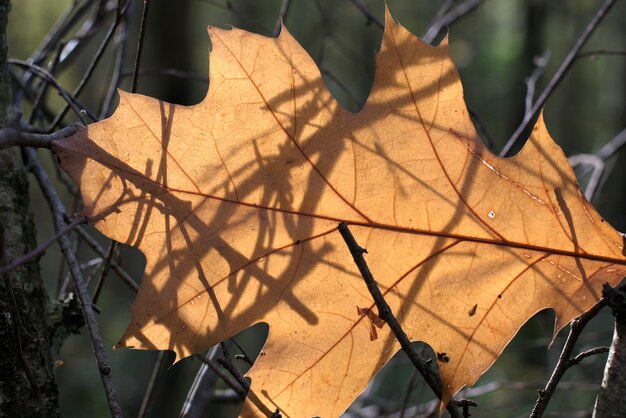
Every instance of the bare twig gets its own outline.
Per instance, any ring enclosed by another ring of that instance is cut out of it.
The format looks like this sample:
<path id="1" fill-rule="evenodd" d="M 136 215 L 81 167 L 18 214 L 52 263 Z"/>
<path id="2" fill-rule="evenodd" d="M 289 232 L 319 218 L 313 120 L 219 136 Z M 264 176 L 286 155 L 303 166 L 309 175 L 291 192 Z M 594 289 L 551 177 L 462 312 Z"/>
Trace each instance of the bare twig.
<path id="1" fill-rule="evenodd" d="M 114 256 L 117 252 L 118 246 L 116 241 L 111 241 L 106 257 L 104 257 L 101 267 L 99 276 L 96 283 L 96 288 L 93 297 L 93 302 L 97 303 L 105 282 L 108 274 L 111 268 L 111 264 Z"/>
<path id="2" fill-rule="evenodd" d="M 111 370 L 95 316 L 90 296 L 85 285 L 76 255 L 73 250 L 71 242 L 66 235 L 61 235 L 59 239 L 60 246 L 70 271 L 74 286 L 85 320 L 87 328 L 94 351 L 96 360 L 105 391 L 111 416 L 115 418 L 122 418 L 122 413 L 117 398 L 111 375 Z M 65 210 L 63 205 L 44 170 L 38 160 L 35 150 L 31 148 L 25 148 L 24 152 L 31 170 L 37 179 L 51 210 L 56 230 L 61 230 L 65 225 L 64 216 Z"/>
<path id="3" fill-rule="evenodd" d="M 425 32 L 421 37 L 425 42 L 430 43 L 436 37 L 440 30 L 442 26 L 438 23 L 444 18 L 445 14 L 449 11 L 453 4 L 454 4 L 455 0 L 446 0 L 440 7 L 431 21 L 428 25 Z"/>
<path id="4" fill-rule="evenodd" d="M 98 244 L 99 243 L 81 227 L 77 227 L 75 231 L 84 241 L 90 247 L 103 259 L 105 258 L 107 254 L 105 250 Z M 112 270 L 135 292 L 137 292 L 139 287 L 138 285 L 126 271 L 116 262 L 112 261 L 110 265 Z"/>
<path id="5" fill-rule="evenodd" d="M 577 154 L 568 158 L 569 163 L 573 167 L 580 165 L 587 167 L 592 166 L 592 171 L 591 176 L 585 187 L 584 194 L 587 200 L 591 201 L 604 171 L 605 167 L 604 161 L 595 155 L 591 154 Z"/>
<path id="6" fill-rule="evenodd" d="M 117 46 L 113 74 L 109 86 L 109 90 L 108 90 L 102 105 L 100 113 L 100 118 L 102 119 L 108 116 L 111 110 L 113 100 L 115 96 L 118 87 L 119 87 L 123 77 L 124 58 L 125 58 L 127 48 L 128 30 L 127 18 L 125 14 L 117 29 Z"/>
<path id="7" fill-rule="evenodd" d="M 81 125 L 77 124 L 72 124 L 52 134 L 41 134 L 24 132 L 17 129 L 9 128 L 0 129 L 0 149 L 7 148 L 13 146 L 26 146 L 40 148 L 51 148 L 52 142 L 61 139 L 66 138 L 77 132 Z"/>
<path id="8" fill-rule="evenodd" d="M 246 398 L 247 392 L 224 368 L 220 366 L 218 362 L 214 360 L 207 357 L 207 358 L 201 355 L 196 355 L 195 357 L 201 360 L 205 364 L 224 381 L 224 383 L 236 392 L 241 398 L 243 400 Z"/>
<path id="9" fill-rule="evenodd" d="M 605 161 L 611 157 L 621 149 L 626 143 L 626 129 L 624 129 L 611 140 L 600 149 L 596 154 L 597 157 L 604 161 Z"/>
<path id="10" fill-rule="evenodd" d="M 151 0 L 144 0 L 144 5 L 140 29 L 139 38 L 136 54 L 133 73 L 133 77 L 131 87 L 131 92 L 133 93 L 137 92 L 139 71 L 141 62 L 143 48 L 145 40 L 145 36 Z"/>
<path id="11" fill-rule="evenodd" d="M 40 84 L 39 89 L 32 103 L 32 108 L 28 123 L 34 125 L 40 113 L 39 108 L 42 105 L 48 89 L 49 84 L 43 80 Z M 57 48 L 57 52 L 51 61 L 48 67 L 48 72 L 53 75 L 57 67 L 64 44 L 61 42 Z"/>
<path id="12" fill-rule="evenodd" d="M 366 250 L 359 246 L 349 229 L 347 223 L 341 222 L 338 228 L 366 284 L 368 289 L 374 300 L 378 310 L 378 316 L 390 326 L 390 328 L 399 342 L 403 350 L 415 368 L 420 374 L 437 397 L 441 400 L 442 392 L 441 381 L 439 377 L 430 366 L 419 354 L 412 345 L 406 334 L 398 322 L 384 298 L 376 282 L 371 273 L 363 256 Z M 454 402 L 450 402 L 446 407 L 452 418 L 460 418 L 462 416 L 454 404 Z"/>
<path id="13" fill-rule="evenodd" d="M 64 89 L 56 79 L 56 78 L 43 68 L 29 62 L 17 59 L 9 58 L 7 61 L 9 64 L 22 67 L 37 75 L 53 85 L 57 89 L 61 96 L 66 102 L 66 110 L 72 109 L 85 125 L 87 123 L 82 118 L 82 111 L 85 111 L 88 116 L 94 121 L 98 120 L 96 116 L 80 103 L 76 97 L 76 94 L 71 94 Z M 53 127 L 49 132 L 53 130 Z"/>
<path id="14" fill-rule="evenodd" d="M 151 400 L 153 399 L 154 389 L 156 385 L 156 382 L 163 370 L 165 362 L 167 351 L 159 351 L 146 391 L 144 395 L 140 409 L 138 413 L 137 418 L 142 418 L 147 415 L 149 408 L 151 404 Z"/>
<path id="15" fill-rule="evenodd" d="M 513 381 L 493 381 L 480 386 L 462 390 L 458 395 L 466 397 L 478 397 L 502 390 L 515 391 L 536 390 L 538 384 L 533 382 Z M 562 391 L 576 391 L 597 392 L 601 385 L 576 382 L 561 382 L 556 389 Z M 436 411 L 439 401 L 430 401 L 425 403 L 411 406 L 404 411 L 404 416 L 414 417 L 423 414 L 427 414 L 431 411 Z M 402 414 L 402 410 L 386 416 L 388 418 L 401 418 Z"/>
<path id="16" fill-rule="evenodd" d="M 617 153 L 626 143 L 626 128 L 606 144 L 595 154 L 576 154 L 568 158 L 572 167 L 579 165 L 586 167 L 591 167 L 591 175 L 585 189 L 584 193 L 587 200 L 591 201 L 606 167 L 605 161 Z M 587 175 L 588 171 L 582 171 L 581 176 Z"/>
<path id="17" fill-rule="evenodd" d="M 253 361 L 248 355 L 244 349 L 233 336 L 229 340 L 235 345 L 240 352 L 242 354 L 237 354 L 233 356 L 235 357 L 233 358 L 242 360 L 249 365 L 252 366 L 254 362 Z"/>
<path id="18" fill-rule="evenodd" d="M 106 25 L 111 11 L 111 7 L 115 8 L 114 3 L 118 5 L 123 0 L 91 0 L 92 8 L 90 16 L 82 22 L 81 26 L 77 29 L 72 38 L 67 41 L 61 55 L 61 63 L 63 67 L 69 65 L 73 58 L 77 56 L 77 52 L 84 48 L 87 44 L 86 40 L 93 38 Z"/>
<path id="19" fill-rule="evenodd" d="M 87 217 L 80 217 L 75 219 L 70 223 L 65 225 L 64 227 L 60 229 L 51 237 L 32 251 L 12 261 L 9 261 L 7 265 L 0 268 L 0 275 L 4 275 L 7 274 L 16 268 L 38 258 L 44 254 L 48 248 L 62 236 L 64 236 L 81 224 L 87 222 Z"/>
<path id="20" fill-rule="evenodd" d="M 531 114 L 534 100 L 537 82 L 545 70 L 550 58 L 550 52 L 546 50 L 543 54 L 534 58 L 534 62 L 535 68 L 529 77 L 526 78 L 525 83 L 526 81 L 527 90 L 525 100 L 525 106 L 524 119 L 526 119 L 527 115 Z"/>
<path id="21" fill-rule="evenodd" d="M 548 98 L 570 70 L 575 59 L 580 50 L 598 26 L 614 4 L 616 0 L 606 0 L 596 13 L 576 42 L 548 84 L 532 107 L 531 112 L 526 113 L 522 122 L 505 145 L 500 153 L 500 156 L 508 156 L 521 138 L 521 136 L 527 129 L 531 121 L 535 119 Z"/>
<path id="22" fill-rule="evenodd" d="M 204 416 L 207 404 L 213 397 L 213 389 L 217 381 L 217 374 L 213 373 L 207 364 L 202 363 L 196 375 L 185 400 L 180 414 L 180 418 L 200 418 Z M 220 347 L 216 345 L 209 349 L 206 358 L 214 361 L 218 354 Z M 233 391 L 237 401 L 241 401 L 240 395 Z"/>
<path id="23" fill-rule="evenodd" d="M 577 341 L 588 322 L 597 315 L 606 304 L 603 298 L 598 302 L 593 307 L 571 322 L 569 333 L 556 365 L 550 378 L 544 388 L 538 390 L 538 398 L 529 418 L 538 418 L 543 416 L 550 400 L 565 372 L 572 366 L 578 362 L 573 362 L 572 353 Z"/>
<path id="24" fill-rule="evenodd" d="M 73 26 L 80 21 L 84 15 L 89 9 L 92 6 L 93 2 L 87 1 L 77 1 L 70 5 L 64 14 L 58 19 L 53 28 L 49 31 L 40 45 L 31 56 L 29 60 L 30 61 L 37 65 L 41 64 L 53 49 L 60 43 L 62 39 Z"/>
<path id="25" fill-rule="evenodd" d="M 217 362 L 225 368 L 235 379 L 239 384 L 245 391 L 247 393 L 250 389 L 250 384 L 243 376 L 236 367 L 232 361 L 230 357 L 228 347 L 224 343 L 220 343 L 220 347 L 223 353 L 223 356 L 218 358 Z"/>
<path id="26" fill-rule="evenodd" d="M 590 58 L 594 59 L 600 56 L 626 56 L 626 50 L 617 50 L 599 49 L 597 50 L 587 51 L 577 54 L 576 59 Z"/>
<path id="27" fill-rule="evenodd" d="M 609 351 L 609 347 L 603 346 L 598 346 L 600 347 L 595 347 L 593 348 L 580 353 L 574 357 L 570 359 L 571 364 L 574 365 L 579 363 L 584 359 L 591 356 L 608 352 Z"/>
<path id="28" fill-rule="evenodd" d="M 73 92 L 73 96 L 78 96 L 82 91 L 93 74 L 95 69 L 102 58 L 107 47 L 114 34 L 118 24 L 122 21 L 122 17 L 126 12 L 131 1 L 128 1 L 117 11 L 115 19 L 100 45 L 82 78 Z M 69 109 L 69 105 L 67 105 L 59 113 L 51 124 L 50 131 L 54 130 L 59 123 L 60 123 L 67 113 Z"/>
<path id="29" fill-rule="evenodd" d="M 443 27 L 450 25 L 455 21 L 473 11 L 483 0 L 466 0 L 453 8 L 451 10 L 452 2 L 445 2 L 438 12 L 425 33 L 422 38 L 424 42 L 431 43 L 433 42 Z M 445 10 L 443 14 L 441 10 Z"/>
<path id="30" fill-rule="evenodd" d="M 291 0 L 283 0 L 281 4 L 281 9 L 280 7 L 279 15 L 277 19 L 272 33 L 273 37 L 277 37 L 279 35 L 282 26 L 285 22 L 288 15 L 290 6 L 291 4 Z"/>

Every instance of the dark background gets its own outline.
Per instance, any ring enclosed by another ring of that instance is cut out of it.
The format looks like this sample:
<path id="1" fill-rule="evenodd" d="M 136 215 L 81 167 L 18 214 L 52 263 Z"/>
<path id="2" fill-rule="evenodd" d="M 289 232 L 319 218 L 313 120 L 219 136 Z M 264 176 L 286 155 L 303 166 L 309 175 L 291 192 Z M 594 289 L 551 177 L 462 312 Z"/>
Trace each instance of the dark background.
<path id="1" fill-rule="evenodd" d="M 478 116 L 489 135 L 478 130 L 496 153 L 522 120 L 526 90 L 525 78 L 534 71 L 534 58 L 548 51 L 550 59 L 536 89 L 540 93 L 602 2 L 595 0 L 485 0 L 474 10 L 449 26 L 451 51 L 462 78 L 467 106 Z M 209 41 L 206 30 L 207 24 L 222 27 L 230 25 L 266 35 L 273 33 L 281 4 L 280 0 L 182 0 L 176 1 L 152 0 L 137 92 L 175 103 L 196 104 L 206 95 Z M 578 58 L 569 74 L 546 103 L 545 116 L 550 133 L 567 155 L 594 152 L 618 134 L 626 125 L 626 2 L 618 2 L 582 51 L 612 50 L 622 54 L 601 54 Z M 348 109 L 357 112 L 366 99 L 374 76 L 374 53 L 379 47 L 382 31 L 374 20 L 384 21 L 384 2 L 379 0 L 360 1 L 374 16 L 370 20 L 349 0 L 293 0 L 286 18 L 286 27 L 317 62 L 334 97 Z M 508 387 L 471 397 L 480 404 L 475 417 L 506 417 L 527 416 L 536 398 L 536 391 L 549 376 L 563 342 L 563 331 L 548 349 L 552 333 L 553 313 L 543 312 L 528 323 L 476 386 L 498 381 Z M 86 332 L 68 339 L 57 357 L 63 364 L 56 367 L 63 417 L 105 417 L 109 414 Z M 71 1 L 14 0 L 9 23 L 9 56 L 26 60 Z M 157 352 L 124 350 L 108 352 L 119 397 L 126 416 L 137 416 L 157 357 Z M 592 410 L 606 355 L 591 358 L 568 372 L 548 411 L 572 417 L 571 411 Z M 413 370 L 401 352 L 382 370 L 352 409 L 354 417 L 366 405 L 377 405 L 386 413 L 400 410 Z M 176 417 L 200 363 L 191 357 L 169 368 L 162 367 L 146 417 Z M 600 186 L 591 203 L 617 230 L 626 231 L 625 193 L 626 151 L 609 159 Z M 106 347 L 114 346 L 129 320 L 128 309 L 135 295 L 115 277 L 110 277 L 98 304 L 102 311 L 98 318 Z M 396 19 L 416 35 L 422 35 L 443 1 L 388 0 L 387 5 Z M 99 109 L 109 86 L 115 48 L 110 47 L 80 99 L 89 108 Z M 62 85 L 70 90 L 76 85 L 104 35 L 104 29 L 86 39 L 70 66 L 58 76 Z M 129 91 L 143 3 L 135 0 L 128 14 L 128 43 L 124 65 L 127 75 L 120 86 Z M 605 311 L 588 326 L 579 346 L 579 351 L 599 345 L 610 345 L 613 319 Z M 40 242 L 53 234 L 50 216 L 35 184 L 31 189 Z M 54 292 L 61 269 L 58 248 L 51 248 L 42 262 L 42 271 L 50 293 Z M 139 282 L 143 267 L 143 256 L 133 248 L 122 248 L 123 265 Z M 262 325 L 248 331 L 238 339 L 256 356 L 267 329 Z M 431 393 L 418 378 L 410 397 L 410 405 L 432 399 Z M 235 416 L 238 406 L 215 406 L 206 416 Z M 187 74 L 180 78 L 158 72 L 164 69 L 174 69 Z M 61 99 L 49 94 L 50 107 L 61 107 Z M 81 261 L 88 262 L 95 255 L 81 248 Z M 64 119 L 65 125 L 77 119 L 71 113 Z M 53 158 L 43 157 L 51 168 Z M 582 174 L 581 182 L 584 186 L 588 176 Z M 107 240 L 99 237 L 105 247 Z"/>

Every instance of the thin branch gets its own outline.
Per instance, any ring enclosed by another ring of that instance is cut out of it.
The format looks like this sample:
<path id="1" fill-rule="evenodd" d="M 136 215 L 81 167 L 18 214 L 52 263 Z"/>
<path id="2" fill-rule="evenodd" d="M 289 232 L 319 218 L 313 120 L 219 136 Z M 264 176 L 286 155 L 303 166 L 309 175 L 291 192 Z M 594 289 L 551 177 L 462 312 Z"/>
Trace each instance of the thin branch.
<path id="1" fill-rule="evenodd" d="M 51 245 L 53 245 L 60 237 L 64 236 L 81 224 L 87 222 L 87 217 L 80 217 L 75 219 L 70 223 L 65 225 L 64 227 L 60 229 L 51 237 L 32 251 L 8 263 L 7 265 L 0 268 L 0 275 L 4 275 L 7 274 L 18 267 L 41 257 Z"/>
<path id="2" fill-rule="evenodd" d="M 126 14 L 124 15 L 118 27 L 116 36 L 117 40 L 117 46 L 113 74 L 109 85 L 109 89 L 106 94 L 101 108 L 100 115 L 101 119 L 106 118 L 111 110 L 112 104 L 114 98 L 118 87 L 119 87 L 123 77 L 123 73 L 124 59 L 126 55 L 128 36 L 128 27 Z"/>
<path id="3" fill-rule="evenodd" d="M 203 362 L 200 367 L 189 390 L 180 413 L 180 418 L 199 418 L 203 417 L 207 406 L 209 402 L 214 396 L 214 388 L 217 381 L 217 374 L 212 372 L 208 365 Z M 206 355 L 206 359 L 214 361 L 219 352 L 219 346 L 217 345 L 209 349 Z M 241 401 L 241 396 L 232 390 L 230 394 L 234 394 L 236 401 Z"/>
<path id="4" fill-rule="evenodd" d="M 570 359 L 570 363 L 573 365 L 580 363 L 582 360 L 588 357 L 599 354 L 605 353 L 609 351 L 609 347 L 605 346 L 598 346 L 600 347 L 595 347 L 593 348 L 580 353 L 574 357 Z"/>
<path id="5" fill-rule="evenodd" d="M 457 20 L 473 11 L 483 0 L 467 0 L 451 9 L 450 8 L 452 2 L 446 2 L 440 9 L 426 31 L 422 38 L 426 43 L 432 43 L 439 33 L 442 28 L 451 24 Z M 444 14 L 441 10 L 445 10 Z"/>
<path id="6" fill-rule="evenodd" d="M 136 54 L 133 73 L 133 77 L 131 87 L 131 92 L 133 93 L 137 92 L 139 71 L 141 62 L 143 48 L 144 44 L 148 18 L 151 0 L 144 0 L 144 5 L 140 29 L 139 38 Z"/>
<path id="7" fill-rule="evenodd" d="M 214 360 L 206 358 L 201 355 L 196 355 L 195 357 L 201 360 L 205 364 L 224 381 L 224 383 L 236 392 L 240 397 L 244 401 L 247 395 L 247 391 L 241 387 L 241 385 L 222 367 Z"/>
<path id="8" fill-rule="evenodd" d="M 285 23 L 289 10 L 291 4 L 291 0 L 283 0 L 281 4 L 281 8 L 272 33 L 273 37 L 277 37 L 281 30 L 281 28 Z"/>
<path id="9" fill-rule="evenodd" d="M 359 246 L 345 222 L 339 224 L 338 229 L 348 248 L 366 284 L 368 289 L 374 300 L 378 310 L 378 316 L 389 325 L 393 333 L 399 342 L 403 350 L 415 368 L 420 374 L 437 397 L 441 400 L 442 392 L 441 381 L 439 375 L 435 373 L 427 361 L 424 360 L 412 345 L 406 334 L 398 322 L 384 298 L 376 282 L 371 273 L 363 256 L 366 250 Z M 452 418 L 460 418 L 462 416 L 454 404 L 454 402 L 450 402 L 446 407 Z"/>
<path id="10" fill-rule="evenodd" d="M 103 258 L 103 262 L 101 266 L 100 273 L 96 283 L 96 288 L 93 297 L 93 302 L 97 303 L 105 282 L 108 274 L 111 268 L 111 264 L 114 256 L 117 252 L 118 248 L 118 243 L 115 241 L 111 241 L 107 255 Z"/>
<path id="11" fill-rule="evenodd" d="M 240 352 L 242 354 L 237 354 L 233 356 L 235 357 L 233 358 L 242 360 L 249 365 L 252 366 L 254 362 L 247 354 L 245 350 L 243 348 L 234 337 L 231 337 L 230 340 L 237 348 Z"/>
<path id="12" fill-rule="evenodd" d="M 594 59 L 600 56 L 626 56 L 626 50 L 617 50 L 599 49 L 597 50 L 587 51 L 577 54 L 576 59 L 590 58 Z"/>
<path id="13" fill-rule="evenodd" d="M 140 409 L 138 413 L 137 418 L 142 418 L 147 415 L 152 399 L 153 399 L 154 389 L 156 385 L 156 382 L 162 372 L 165 362 L 167 351 L 161 350 L 158 354 L 146 391 L 144 395 Z"/>
<path id="14" fill-rule="evenodd" d="M 33 76 L 33 75 L 30 71 L 24 72 L 20 71 L 19 75 L 15 68 L 9 67 L 8 70 L 11 81 L 16 84 L 13 93 L 13 108 L 17 110 L 21 105 L 22 95 L 33 104 L 36 99 L 36 92 L 31 89 L 22 79 L 26 74 Z M 47 122 L 52 121 L 55 115 L 48 105 L 46 103 L 42 103 L 38 109 L 41 118 L 42 115 Z"/>
<path id="15" fill-rule="evenodd" d="M 66 110 L 72 109 L 85 125 L 87 123 L 82 118 L 82 113 L 83 111 L 94 121 L 98 121 L 97 117 L 78 101 L 75 94 L 71 94 L 62 87 L 55 77 L 50 74 L 47 70 L 37 65 L 25 61 L 12 58 L 9 58 L 7 61 L 9 64 L 25 68 L 53 85 L 57 89 L 61 96 L 66 102 Z M 48 131 L 52 131 L 54 127 L 53 128 Z"/>
<path id="16" fill-rule="evenodd" d="M 220 343 L 220 347 L 224 355 L 218 358 L 217 362 L 225 368 L 235 379 L 239 384 L 245 391 L 247 393 L 250 389 L 250 384 L 243 376 L 239 371 L 231 360 L 227 346 L 223 343 Z"/>
<path id="17" fill-rule="evenodd" d="M 550 52 L 546 50 L 540 56 L 536 56 L 533 61 L 534 61 L 535 68 L 529 77 L 526 78 L 525 83 L 526 81 L 527 90 L 525 100 L 525 106 L 524 119 L 531 114 L 534 100 L 537 82 L 545 70 L 550 58 Z"/>
<path id="18" fill-rule="evenodd" d="M 103 384 L 111 416 L 115 418 L 122 418 L 122 413 L 117 398 L 111 375 L 111 370 L 93 309 L 91 298 L 85 285 L 76 255 L 73 250 L 71 242 L 65 234 L 59 237 L 60 246 L 70 271 L 75 291 L 78 297 L 92 345 L 101 379 Z M 36 177 L 53 215 L 53 220 L 57 231 L 62 229 L 65 224 L 64 217 L 65 209 L 60 199 L 52 185 L 45 171 L 39 162 L 35 150 L 31 148 L 25 148 L 24 153 L 27 159 L 30 169 Z"/>
<path id="19" fill-rule="evenodd" d="M 77 227 L 75 231 L 85 242 L 91 248 L 103 259 L 105 258 L 107 254 L 105 250 L 101 247 L 95 239 L 81 227 Z M 112 261 L 110 265 L 112 270 L 135 292 L 137 292 L 139 287 L 138 285 L 126 271 L 116 262 Z"/>
<path id="20" fill-rule="evenodd" d="M 583 32 L 577 40 L 565 59 L 533 106 L 530 112 L 525 115 L 523 120 L 511 137 L 507 142 L 500 153 L 500 156 L 508 156 L 521 138 L 521 136 L 527 129 L 531 121 L 536 118 L 548 98 L 560 83 L 572 67 L 577 55 L 582 47 L 601 22 L 611 8 L 615 3 L 616 0 L 606 0 L 604 4 L 601 6 Z"/>
<path id="21" fill-rule="evenodd" d="M 476 398 L 502 390 L 516 391 L 535 390 L 538 384 L 524 381 L 493 381 L 480 386 L 462 390 L 458 395 Z M 556 389 L 562 391 L 576 391 L 597 392 L 600 387 L 600 384 L 594 384 L 575 382 L 561 382 Z M 408 407 L 404 412 L 404 416 L 414 417 L 423 414 L 427 414 L 431 411 L 437 411 L 438 401 L 431 401 Z M 386 418 L 402 418 L 402 409 L 400 411 L 387 415 Z"/>
<path id="22" fill-rule="evenodd" d="M 42 81 L 39 86 L 39 90 L 36 94 L 35 98 L 32 102 L 32 108 L 31 113 L 27 122 L 31 125 L 35 124 L 36 120 L 37 120 L 40 113 L 39 109 L 43 102 L 45 97 L 48 90 L 49 85 L 46 81 Z M 48 66 L 48 70 L 49 74 L 53 75 L 57 68 L 60 58 L 61 52 L 65 44 L 62 41 L 58 46 L 57 51 L 55 55 Z"/>
<path id="23" fill-rule="evenodd" d="M 9 128 L 0 129 L 0 149 L 8 148 L 12 146 L 26 146 L 40 148 L 51 148 L 52 142 L 61 139 L 66 138 L 77 132 L 81 125 L 77 124 L 76 123 L 51 134 L 46 134 L 28 133 L 17 129 Z"/>
<path id="24" fill-rule="evenodd" d="M 568 158 L 570 164 L 573 168 L 578 165 L 582 165 L 586 167 L 592 167 L 591 175 L 584 192 L 586 198 L 590 201 L 594 195 L 606 167 L 605 161 L 616 154 L 626 143 L 626 128 L 617 135 L 600 149 L 596 154 L 576 154 Z M 588 171 L 582 171 L 581 176 L 587 175 Z"/>
<path id="25" fill-rule="evenodd" d="M 600 149 L 595 155 L 604 161 L 605 161 L 611 157 L 621 149 L 626 143 L 626 128 L 617 135 Z"/>
<path id="26" fill-rule="evenodd" d="M 92 5 L 93 3 L 89 1 L 75 1 L 57 21 L 54 26 L 46 35 L 40 45 L 31 56 L 29 60 L 35 64 L 41 64 L 49 54 L 52 49 L 61 42 L 61 40 L 72 27 L 81 20 L 83 16 Z"/>
<path id="27" fill-rule="evenodd" d="M 73 96 L 78 96 L 82 91 L 93 74 L 98 64 L 104 55 L 104 52 L 113 36 L 118 25 L 122 21 L 122 17 L 126 12 L 131 2 L 127 1 L 123 7 L 117 11 L 115 19 L 100 45 L 82 78 L 73 92 Z M 62 111 L 57 116 L 51 125 L 50 130 L 54 130 L 64 117 L 69 109 L 67 104 Z"/>
<path id="28" fill-rule="evenodd" d="M 428 25 L 426 30 L 421 39 L 430 44 L 440 31 L 441 27 L 438 23 L 444 18 L 445 14 L 449 11 L 453 4 L 454 4 L 455 0 L 446 0 L 440 7 L 431 21 Z"/>
<path id="29" fill-rule="evenodd" d="M 593 307 L 571 322 L 569 333 L 556 365 L 550 378 L 544 388 L 538 390 L 538 398 L 529 418 L 539 418 L 543 416 L 550 400 L 556 389 L 561 379 L 567 370 L 576 363 L 572 363 L 572 353 L 577 341 L 588 322 L 597 315 L 606 304 L 605 300 L 603 299 L 596 303 Z"/>
<path id="30" fill-rule="evenodd" d="M 584 193 L 585 197 L 588 201 L 591 201 L 593 196 L 594 195 L 605 168 L 605 162 L 594 154 L 577 154 L 568 158 L 569 163 L 573 167 L 580 165 L 587 167 L 591 166 L 592 170 L 590 178 L 585 187 Z"/>

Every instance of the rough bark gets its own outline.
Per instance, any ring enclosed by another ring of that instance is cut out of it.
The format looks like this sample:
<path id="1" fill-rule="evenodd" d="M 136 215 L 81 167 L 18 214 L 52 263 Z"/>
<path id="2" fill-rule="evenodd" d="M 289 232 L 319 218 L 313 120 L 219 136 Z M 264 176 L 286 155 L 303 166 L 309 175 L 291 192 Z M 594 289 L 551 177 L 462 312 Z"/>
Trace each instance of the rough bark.
<path id="1" fill-rule="evenodd" d="M 592 418 L 622 418 L 626 416 L 626 291 L 605 286 L 603 295 L 614 314 L 616 322 L 613 339 L 606 364 L 601 390 L 597 397 Z"/>
<path id="2" fill-rule="evenodd" d="M 32 262 L 0 277 L 0 417 L 59 417 L 58 392 L 54 378 L 50 345 L 50 328 L 46 322 L 49 317 L 49 301 L 41 279 L 38 262 Z M 19 158 L 15 149 L 0 150 L 0 266 L 34 249 L 36 244 L 35 231 L 32 216 L 29 212 L 28 183 L 25 173 L 19 164 Z M 10 92 L 6 64 L 7 59 L 6 30 L 11 0 L 0 0 L 0 127 L 6 127 L 9 119 Z"/>

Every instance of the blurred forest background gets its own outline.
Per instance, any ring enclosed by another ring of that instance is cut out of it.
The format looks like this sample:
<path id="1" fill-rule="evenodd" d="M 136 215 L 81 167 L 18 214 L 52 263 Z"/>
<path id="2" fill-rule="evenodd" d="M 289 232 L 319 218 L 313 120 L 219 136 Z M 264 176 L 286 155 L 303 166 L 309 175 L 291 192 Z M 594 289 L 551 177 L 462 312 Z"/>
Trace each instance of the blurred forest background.
<path id="1" fill-rule="evenodd" d="M 525 82 L 543 58 L 546 66 L 536 88 L 540 93 L 602 2 L 598 0 L 485 0 L 447 28 L 453 57 L 463 81 L 466 104 L 478 118 L 476 123 L 484 140 L 496 154 L 522 121 L 527 86 Z M 202 101 L 207 89 L 209 39 L 206 31 L 207 25 L 223 27 L 230 25 L 269 36 L 274 34 L 282 4 L 281 0 L 152 0 L 150 8 L 137 92 L 175 103 L 192 104 Z M 544 111 L 548 129 L 567 155 L 596 152 L 626 127 L 626 1 L 618 2 L 587 43 L 565 79 L 548 100 Z M 358 111 L 366 99 L 374 76 L 374 52 L 379 48 L 384 18 L 383 0 L 292 0 L 284 18 L 286 27 L 311 55 L 323 73 L 329 89 L 348 110 Z M 27 60 L 65 12 L 73 5 L 85 8 L 54 53 L 39 64 L 44 67 L 57 60 L 56 77 L 65 89 L 72 91 L 81 78 L 112 23 L 116 1 L 14 0 L 9 20 L 8 44 L 10 57 Z M 556 361 L 567 330 L 561 332 L 549 350 L 554 313 L 544 312 L 530 320 L 476 387 L 485 392 L 470 396 L 481 406 L 473 412 L 478 417 L 508 417 L 527 416 Z M 107 351 L 121 404 L 126 416 L 177 417 L 201 362 L 190 357 L 171 367 L 171 357 L 145 351 Z M 107 417 L 109 413 L 88 337 L 84 331 L 67 339 L 56 358 L 62 417 Z M 420 379 L 416 379 L 404 354 L 400 352 L 379 374 L 346 415 L 351 417 L 381 416 L 399 411 L 404 403 L 415 405 L 432 400 L 432 395 Z M 143 6 L 142 0 L 134 0 L 115 32 L 98 67 L 79 98 L 84 107 L 100 115 L 120 56 L 123 70 L 119 86 L 129 91 Z M 591 411 L 599 387 L 606 358 L 605 354 L 591 357 L 568 372 L 548 410 L 559 416 L 575 417 L 574 411 Z M 592 203 L 617 230 L 626 231 L 626 151 L 606 160 L 606 168 Z M 105 346 L 112 347 L 125 330 L 134 293 L 111 272 L 97 303 L 102 312 L 98 315 Z M 446 1 L 388 0 L 387 4 L 396 20 L 420 37 Z M 599 345 L 610 345 L 614 320 L 606 309 L 590 323 L 579 343 L 577 352 Z M 58 292 L 58 283 L 66 273 L 59 250 L 53 246 L 42 260 L 42 272 L 52 299 Z M 54 234 L 48 211 L 36 183 L 31 185 L 31 196 L 40 243 Z M 117 261 L 140 282 L 144 257 L 132 248 L 122 247 Z M 252 357 L 258 353 L 268 328 L 260 324 L 237 338 Z M 83 244 L 78 250 L 86 277 L 97 274 L 100 258 Z M 238 405 L 229 398 L 216 400 L 205 416 L 236 416 Z M 65 104 L 53 90 L 45 98 L 45 109 L 54 115 Z M 583 186 L 589 179 L 589 166 L 576 167 Z M 54 162 L 47 151 L 38 151 L 51 173 Z M 23 75 L 23 69 L 13 65 L 10 69 L 16 81 Z M 78 121 L 70 111 L 59 126 Z M 91 231 L 105 249 L 109 245 L 106 239 Z M 76 204 L 70 194 L 65 194 L 68 209 Z M 24 99 L 22 113 L 29 115 L 29 101 Z M 436 38 L 438 42 L 446 32 L 445 27 Z M 147 392 L 153 374 L 157 377 Z M 227 389 L 219 381 L 217 389 Z"/>

